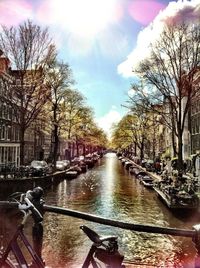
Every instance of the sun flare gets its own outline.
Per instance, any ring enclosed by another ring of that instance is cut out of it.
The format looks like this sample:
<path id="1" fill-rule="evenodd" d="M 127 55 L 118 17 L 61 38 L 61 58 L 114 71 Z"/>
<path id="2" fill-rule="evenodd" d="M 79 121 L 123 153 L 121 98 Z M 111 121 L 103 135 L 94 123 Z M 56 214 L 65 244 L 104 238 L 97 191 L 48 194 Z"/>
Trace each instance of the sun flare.
<path id="1" fill-rule="evenodd" d="M 62 5 L 58 4 L 54 7 L 55 13 L 57 17 L 57 20 L 62 21 L 62 23 L 71 33 L 76 34 L 82 36 L 91 36 L 95 35 L 99 32 L 106 28 L 112 22 L 117 19 L 117 12 L 116 0 L 83 0 L 66 0 L 62 1 Z"/>

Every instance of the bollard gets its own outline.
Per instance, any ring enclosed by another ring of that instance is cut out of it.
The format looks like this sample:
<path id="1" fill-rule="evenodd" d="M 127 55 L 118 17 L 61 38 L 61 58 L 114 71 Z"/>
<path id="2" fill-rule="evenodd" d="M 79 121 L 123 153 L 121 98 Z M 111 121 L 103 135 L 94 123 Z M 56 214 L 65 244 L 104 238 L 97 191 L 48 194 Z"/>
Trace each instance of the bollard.
<path id="1" fill-rule="evenodd" d="M 193 243 L 194 242 L 197 253 L 197 255 L 195 259 L 195 268 L 200 268 L 200 224 L 196 224 L 198 225 L 194 225 L 193 228 L 195 231 L 195 233 L 192 239 Z"/>

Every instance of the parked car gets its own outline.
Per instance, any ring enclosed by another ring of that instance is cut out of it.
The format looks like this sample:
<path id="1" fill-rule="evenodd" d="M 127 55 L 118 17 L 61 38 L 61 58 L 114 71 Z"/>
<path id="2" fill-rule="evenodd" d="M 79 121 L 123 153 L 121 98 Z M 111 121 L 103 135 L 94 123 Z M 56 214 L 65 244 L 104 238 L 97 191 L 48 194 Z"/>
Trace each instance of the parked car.
<path id="1" fill-rule="evenodd" d="M 65 170 L 65 165 L 63 161 L 56 161 L 56 170 L 62 171 Z"/>
<path id="2" fill-rule="evenodd" d="M 44 176 L 48 173 L 49 169 L 49 167 L 46 161 L 33 160 L 31 163 L 31 168 L 30 166 L 31 171 L 31 175 L 34 176 Z"/>
<path id="3" fill-rule="evenodd" d="M 68 160 L 62 160 L 63 164 L 66 170 L 67 169 L 70 167 L 70 161 Z"/>
<path id="4" fill-rule="evenodd" d="M 72 160 L 72 164 L 76 165 L 80 163 L 82 161 L 84 161 L 84 156 L 76 156 L 78 157 L 74 157 Z"/>

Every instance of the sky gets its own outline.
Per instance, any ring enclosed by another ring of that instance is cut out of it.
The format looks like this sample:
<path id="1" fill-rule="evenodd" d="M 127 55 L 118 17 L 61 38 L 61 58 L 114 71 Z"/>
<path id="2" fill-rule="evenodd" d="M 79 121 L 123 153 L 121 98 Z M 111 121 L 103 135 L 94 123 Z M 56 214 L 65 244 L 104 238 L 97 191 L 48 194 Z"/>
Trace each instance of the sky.
<path id="1" fill-rule="evenodd" d="M 154 39 L 158 38 L 164 24 L 169 22 L 171 18 L 183 19 L 186 20 L 200 17 L 200 0 L 180 0 L 176 1 L 160 0 L 0 0 L 0 23 L 9 26 L 13 25 L 16 26 L 25 20 L 30 19 L 43 27 L 47 26 L 52 37 L 58 49 L 60 59 L 69 64 L 72 70 L 76 83 L 75 88 L 79 90 L 86 98 L 87 105 L 93 108 L 96 121 L 108 134 L 113 123 L 117 123 L 127 111 L 123 106 L 128 98 L 128 93 L 131 87 L 131 83 L 135 79 L 132 69 L 139 61 L 148 55 L 148 44 Z"/>

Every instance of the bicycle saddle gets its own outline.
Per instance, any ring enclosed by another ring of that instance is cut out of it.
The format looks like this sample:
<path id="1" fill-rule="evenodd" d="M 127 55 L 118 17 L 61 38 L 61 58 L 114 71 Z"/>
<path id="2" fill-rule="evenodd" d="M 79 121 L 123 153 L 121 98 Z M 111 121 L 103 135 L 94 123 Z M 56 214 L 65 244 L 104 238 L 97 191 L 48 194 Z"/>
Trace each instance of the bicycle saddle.
<path id="1" fill-rule="evenodd" d="M 117 240 L 117 237 L 115 236 L 100 236 L 94 231 L 89 228 L 89 227 L 82 225 L 81 227 L 80 225 L 80 230 L 81 228 L 91 241 L 97 244 L 101 244 L 104 241 L 113 241 Z"/>

